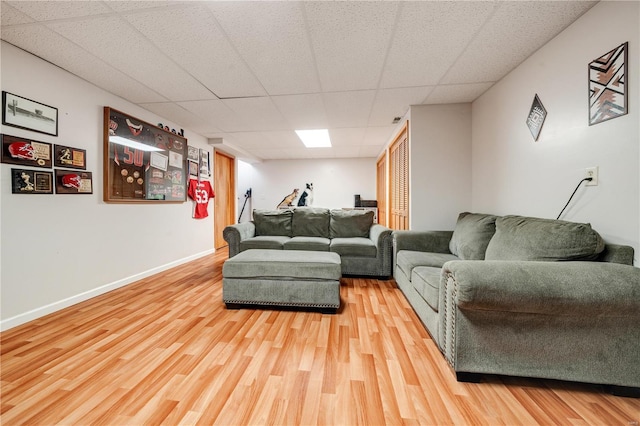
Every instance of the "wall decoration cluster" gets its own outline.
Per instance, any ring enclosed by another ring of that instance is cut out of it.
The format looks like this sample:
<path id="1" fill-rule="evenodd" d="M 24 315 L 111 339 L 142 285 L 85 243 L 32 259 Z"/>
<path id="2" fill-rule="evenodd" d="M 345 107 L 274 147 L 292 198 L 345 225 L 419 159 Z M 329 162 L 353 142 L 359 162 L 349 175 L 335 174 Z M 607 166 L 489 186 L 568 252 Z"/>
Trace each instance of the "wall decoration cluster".
<path id="1" fill-rule="evenodd" d="M 628 113 L 627 79 L 628 75 L 628 42 L 624 42 L 617 47 L 592 61 L 588 65 L 589 105 L 589 126 L 622 116 Z M 537 141 L 547 113 L 539 98 L 536 94 L 529 112 L 526 123 L 535 141 Z"/>
<path id="2" fill-rule="evenodd" d="M 109 107 L 104 107 L 104 201 L 120 203 L 145 202 L 186 202 L 187 163 L 187 140 L 183 137 Z"/>
<path id="3" fill-rule="evenodd" d="M 55 194 L 93 194 L 92 172 L 86 172 L 86 150 L 63 145 L 53 144 L 28 138 L 2 134 L 1 162 L 26 167 L 51 168 L 55 166 L 55 172 L 18 168 L 11 168 L 11 180 L 12 194 L 53 194 L 55 189 Z M 54 136 L 58 136 L 58 109 L 14 94 L 2 91 L 2 124 Z M 61 167 L 81 170 L 61 170 L 56 167 Z"/>
<path id="4" fill-rule="evenodd" d="M 628 99 L 626 94 L 627 64 L 628 41 L 619 46 L 591 62 L 588 67 L 589 77 L 589 125 L 593 125 L 608 120 L 627 114 Z"/>
<path id="5" fill-rule="evenodd" d="M 64 167 L 86 170 L 86 150 L 34 140 L 10 135 L 1 134 L 2 146 L 1 158 L 3 163 L 19 165 L 25 167 L 52 168 L 52 165 L 58 167 Z M 92 172 L 81 171 L 83 172 L 55 169 L 55 181 L 53 172 L 18 168 L 11 168 L 12 194 L 52 194 L 55 187 L 55 194 L 92 194 Z"/>

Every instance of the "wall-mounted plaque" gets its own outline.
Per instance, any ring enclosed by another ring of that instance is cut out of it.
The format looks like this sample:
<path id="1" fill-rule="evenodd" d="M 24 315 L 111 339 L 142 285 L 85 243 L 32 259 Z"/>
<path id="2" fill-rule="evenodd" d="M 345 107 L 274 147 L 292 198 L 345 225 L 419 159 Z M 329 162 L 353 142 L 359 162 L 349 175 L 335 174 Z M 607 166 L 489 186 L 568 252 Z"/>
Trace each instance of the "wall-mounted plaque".
<path id="1" fill-rule="evenodd" d="M 52 168 L 52 145 L 49 143 L 37 141 L 31 139 L 12 136 L 4 134 L 2 137 L 2 154 L 1 158 L 3 163 L 13 164 L 25 166 Z"/>
<path id="2" fill-rule="evenodd" d="M 86 170 L 86 150 L 56 144 L 54 147 L 54 166 Z"/>
<path id="3" fill-rule="evenodd" d="M 55 182 L 56 194 L 92 194 L 93 192 L 92 172 L 72 170 L 63 170 L 55 169 Z"/>
<path id="4" fill-rule="evenodd" d="M 17 194 L 53 194 L 53 173 L 49 171 L 32 170 L 24 169 L 17 169 L 11 168 L 12 184 L 12 193 Z"/>

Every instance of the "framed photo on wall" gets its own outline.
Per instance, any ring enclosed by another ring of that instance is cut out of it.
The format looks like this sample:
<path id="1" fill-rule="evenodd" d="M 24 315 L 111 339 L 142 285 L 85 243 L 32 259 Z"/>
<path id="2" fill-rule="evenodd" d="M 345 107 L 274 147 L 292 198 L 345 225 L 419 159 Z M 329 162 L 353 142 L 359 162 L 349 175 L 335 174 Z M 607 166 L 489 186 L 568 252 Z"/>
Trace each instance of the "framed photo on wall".
<path id="1" fill-rule="evenodd" d="M 2 91 L 2 109 L 3 124 L 15 127 L 56 136 L 58 135 L 58 109 L 35 101 L 8 92 Z"/>
<path id="2" fill-rule="evenodd" d="M 188 176 L 187 161 L 187 140 L 183 137 L 109 107 L 104 107 L 104 201 L 116 203 L 148 203 L 185 202 Z"/>

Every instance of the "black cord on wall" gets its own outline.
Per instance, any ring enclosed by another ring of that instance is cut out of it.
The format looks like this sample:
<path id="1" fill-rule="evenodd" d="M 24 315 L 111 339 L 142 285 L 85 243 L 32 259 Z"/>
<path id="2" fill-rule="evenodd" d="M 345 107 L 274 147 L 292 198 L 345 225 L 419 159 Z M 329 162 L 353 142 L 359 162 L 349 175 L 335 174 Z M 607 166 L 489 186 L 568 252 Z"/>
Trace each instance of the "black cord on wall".
<path id="1" fill-rule="evenodd" d="M 559 219 L 562 214 L 569 204 L 571 200 L 579 188 L 582 183 L 586 181 L 592 181 L 593 179 L 592 177 L 588 177 L 581 180 L 571 195 L 569 199 L 559 214 L 556 219 Z"/>

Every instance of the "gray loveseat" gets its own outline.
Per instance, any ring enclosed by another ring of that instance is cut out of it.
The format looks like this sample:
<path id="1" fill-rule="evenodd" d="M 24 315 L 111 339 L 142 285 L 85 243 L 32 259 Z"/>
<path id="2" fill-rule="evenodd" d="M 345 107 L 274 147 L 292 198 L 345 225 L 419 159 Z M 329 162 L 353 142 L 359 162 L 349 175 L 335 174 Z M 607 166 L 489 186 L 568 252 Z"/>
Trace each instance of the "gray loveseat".
<path id="1" fill-rule="evenodd" d="M 253 210 L 253 221 L 227 226 L 223 231 L 223 237 L 228 244 L 230 258 L 242 251 L 253 249 L 302 250 L 335 252 L 340 255 L 342 274 L 362 276 L 389 277 L 392 273 L 392 242 L 391 229 L 373 222 L 373 212 L 361 210 L 348 210 L 302 207 L 303 208 L 276 210 Z"/>
<path id="2" fill-rule="evenodd" d="M 394 231 L 394 278 L 461 381 L 476 381 L 482 373 L 567 380 L 606 385 L 612 392 L 637 394 L 640 387 L 640 269 L 633 266 L 633 247 L 605 244 L 599 234 L 587 224 L 537 218 L 463 213 L 459 217 L 454 231 Z"/>

